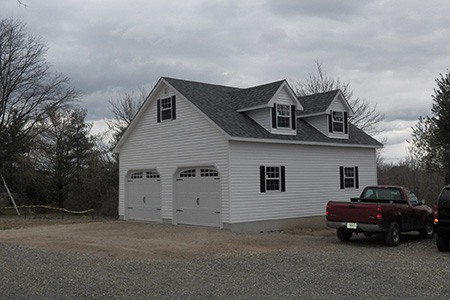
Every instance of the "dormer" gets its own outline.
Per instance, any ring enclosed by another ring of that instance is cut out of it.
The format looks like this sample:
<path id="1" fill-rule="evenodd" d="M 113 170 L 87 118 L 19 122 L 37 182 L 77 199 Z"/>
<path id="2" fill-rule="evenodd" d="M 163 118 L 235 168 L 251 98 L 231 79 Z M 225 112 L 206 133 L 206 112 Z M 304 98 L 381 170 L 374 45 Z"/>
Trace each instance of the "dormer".
<path id="1" fill-rule="evenodd" d="M 246 107 L 239 108 L 237 111 L 246 114 L 256 122 L 272 134 L 287 135 L 296 135 L 297 117 L 297 111 L 302 111 L 303 107 L 287 82 L 285 80 L 261 86 L 250 88 L 242 91 L 239 96 L 242 103 L 247 103 Z"/>
<path id="2" fill-rule="evenodd" d="M 305 109 L 298 116 L 329 138 L 342 139 L 349 139 L 348 122 L 348 118 L 352 117 L 354 113 L 351 107 L 340 90 L 333 90 L 333 91 L 310 95 L 299 98 Z"/>

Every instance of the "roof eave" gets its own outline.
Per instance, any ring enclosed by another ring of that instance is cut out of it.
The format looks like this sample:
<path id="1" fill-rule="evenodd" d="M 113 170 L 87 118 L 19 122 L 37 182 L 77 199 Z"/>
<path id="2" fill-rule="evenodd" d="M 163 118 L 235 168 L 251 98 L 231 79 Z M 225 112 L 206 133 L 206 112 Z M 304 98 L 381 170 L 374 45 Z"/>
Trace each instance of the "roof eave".
<path id="1" fill-rule="evenodd" d="M 340 147 L 344 147 L 374 149 L 378 149 L 383 148 L 383 145 L 377 145 L 355 144 L 338 143 L 326 142 L 300 141 L 296 140 L 292 140 L 270 139 L 257 138 L 237 137 L 231 137 L 227 140 L 234 141 L 249 142 L 268 143 L 275 144 L 273 143 L 282 144 L 293 144 L 302 145 L 319 146 Z"/>

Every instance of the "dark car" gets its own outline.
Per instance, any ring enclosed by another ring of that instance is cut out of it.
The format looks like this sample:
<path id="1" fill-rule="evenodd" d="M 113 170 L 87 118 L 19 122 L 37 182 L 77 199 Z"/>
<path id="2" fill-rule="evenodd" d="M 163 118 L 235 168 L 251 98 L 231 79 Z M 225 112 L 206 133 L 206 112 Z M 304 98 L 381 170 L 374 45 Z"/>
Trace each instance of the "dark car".
<path id="1" fill-rule="evenodd" d="M 450 229 L 450 185 L 443 188 L 439 196 L 438 203 L 434 209 L 434 218 L 435 232 L 437 236 L 436 241 L 437 247 L 439 251 L 449 251 Z"/>

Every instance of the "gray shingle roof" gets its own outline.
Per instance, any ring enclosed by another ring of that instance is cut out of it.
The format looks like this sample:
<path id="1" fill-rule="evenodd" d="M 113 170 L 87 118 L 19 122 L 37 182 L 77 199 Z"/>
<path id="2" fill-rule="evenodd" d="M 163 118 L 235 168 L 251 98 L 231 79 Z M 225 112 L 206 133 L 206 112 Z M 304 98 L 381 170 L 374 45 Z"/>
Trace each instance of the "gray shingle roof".
<path id="1" fill-rule="evenodd" d="M 165 77 L 162 78 L 176 89 L 180 93 L 206 115 L 225 132 L 232 137 L 264 139 L 274 139 L 288 141 L 295 141 L 325 143 L 374 146 L 378 147 L 383 145 L 353 125 L 349 123 L 349 139 L 331 139 L 321 133 L 302 119 L 298 119 L 297 124 L 297 135 L 282 135 L 272 134 L 266 130 L 243 112 L 236 112 L 240 109 L 267 103 L 285 80 L 245 89 L 183 80 Z M 304 103 L 312 102 L 312 96 L 308 100 Z M 303 106 L 303 97 L 299 99 Z M 324 100 L 330 98 L 323 95 Z M 332 91 L 328 93 L 332 96 Z M 313 103 L 310 107 L 315 107 Z"/>
<path id="2" fill-rule="evenodd" d="M 334 90 L 330 91 L 321 93 L 298 97 L 299 101 L 301 102 L 304 108 L 303 112 L 299 112 L 299 115 L 307 115 L 320 113 L 324 113 L 339 92 L 339 90 Z"/>

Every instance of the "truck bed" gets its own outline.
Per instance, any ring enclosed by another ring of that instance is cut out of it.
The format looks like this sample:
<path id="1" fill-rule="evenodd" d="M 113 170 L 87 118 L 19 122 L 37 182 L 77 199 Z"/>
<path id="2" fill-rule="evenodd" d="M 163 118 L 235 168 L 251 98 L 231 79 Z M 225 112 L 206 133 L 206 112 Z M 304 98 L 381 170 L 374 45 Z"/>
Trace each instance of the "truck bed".
<path id="1" fill-rule="evenodd" d="M 347 222 L 362 223 L 374 224 L 378 222 L 377 217 L 377 209 L 380 205 L 377 203 L 369 203 L 343 202 L 331 201 L 328 206 L 328 210 L 327 221 Z M 384 204 L 383 207 L 390 205 L 388 204 Z"/>

